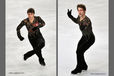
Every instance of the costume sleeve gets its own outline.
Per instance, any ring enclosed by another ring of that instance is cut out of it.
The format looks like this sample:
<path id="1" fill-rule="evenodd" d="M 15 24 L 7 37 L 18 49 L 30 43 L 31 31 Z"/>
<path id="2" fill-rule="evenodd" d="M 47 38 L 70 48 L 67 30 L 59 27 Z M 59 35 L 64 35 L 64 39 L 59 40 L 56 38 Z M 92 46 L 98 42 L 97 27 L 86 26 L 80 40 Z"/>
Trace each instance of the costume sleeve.
<path id="1" fill-rule="evenodd" d="M 25 25 L 24 21 L 25 20 L 21 21 L 22 22 L 18 25 L 16 31 L 17 29 L 17 35 L 20 40 L 24 39 L 23 38 L 21 35 L 20 29 Z"/>
<path id="2" fill-rule="evenodd" d="M 69 16 L 68 16 L 72 21 L 78 24 L 79 22 L 78 23 L 79 16 L 76 18 L 71 15 Z"/>

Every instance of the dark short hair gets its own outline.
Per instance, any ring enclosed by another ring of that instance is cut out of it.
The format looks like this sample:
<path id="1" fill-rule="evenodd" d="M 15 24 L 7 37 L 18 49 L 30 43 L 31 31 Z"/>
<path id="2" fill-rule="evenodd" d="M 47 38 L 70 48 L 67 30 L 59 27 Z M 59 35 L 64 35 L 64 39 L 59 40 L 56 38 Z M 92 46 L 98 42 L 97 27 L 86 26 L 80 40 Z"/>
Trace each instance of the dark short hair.
<path id="1" fill-rule="evenodd" d="M 27 13 L 34 13 L 35 15 L 35 10 L 33 8 L 29 8 L 27 11 Z"/>
<path id="2" fill-rule="evenodd" d="M 78 4 L 77 6 L 77 10 L 78 10 L 78 8 L 82 8 L 85 12 L 86 10 L 86 6 L 83 4 Z"/>

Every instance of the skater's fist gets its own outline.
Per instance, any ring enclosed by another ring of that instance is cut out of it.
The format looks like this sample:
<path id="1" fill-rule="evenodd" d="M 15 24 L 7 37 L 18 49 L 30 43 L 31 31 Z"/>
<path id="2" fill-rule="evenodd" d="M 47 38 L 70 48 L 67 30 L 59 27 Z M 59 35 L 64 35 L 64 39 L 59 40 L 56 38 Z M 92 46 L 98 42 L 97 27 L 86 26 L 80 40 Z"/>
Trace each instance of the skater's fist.
<path id="1" fill-rule="evenodd" d="M 20 37 L 20 41 L 23 41 L 25 39 L 22 37 Z"/>
<path id="2" fill-rule="evenodd" d="M 67 13 L 68 17 L 70 17 L 72 12 L 72 8 L 70 11 L 69 8 Z"/>

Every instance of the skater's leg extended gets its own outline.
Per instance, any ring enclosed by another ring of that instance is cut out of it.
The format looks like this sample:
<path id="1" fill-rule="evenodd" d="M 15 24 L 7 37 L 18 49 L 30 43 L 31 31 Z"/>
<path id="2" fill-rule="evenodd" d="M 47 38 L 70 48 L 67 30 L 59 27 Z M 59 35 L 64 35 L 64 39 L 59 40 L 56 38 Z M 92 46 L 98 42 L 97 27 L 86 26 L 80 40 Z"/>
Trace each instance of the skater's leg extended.
<path id="1" fill-rule="evenodd" d="M 42 56 L 42 51 L 41 50 L 45 45 L 44 41 L 42 41 L 44 42 L 40 41 L 37 43 L 37 47 L 36 45 L 34 52 L 35 50 L 36 55 L 40 58 L 39 59 L 40 64 L 44 66 L 45 65 L 44 58 Z"/>
<path id="2" fill-rule="evenodd" d="M 39 63 L 44 66 L 46 65 L 43 57 L 42 58 L 42 53 L 41 49 L 37 49 L 36 51 L 35 49 L 35 52 L 39 59 Z"/>
<path id="3" fill-rule="evenodd" d="M 80 40 L 78 44 L 76 53 L 77 53 L 77 65 L 76 68 L 71 72 L 73 74 L 81 73 L 82 70 L 81 70 L 81 61 L 80 58 L 82 58 L 83 56 L 82 52 L 78 50 L 80 50 L 80 48 L 82 47 L 82 45 L 84 45 L 84 43 L 86 43 L 82 35 L 82 38 Z M 81 52 L 80 54 L 79 52 Z"/>
<path id="4" fill-rule="evenodd" d="M 84 46 L 87 42 L 83 36 L 82 37 L 79 42 L 78 45 L 76 53 L 77 55 L 77 66 L 80 68 L 82 65 L 81 66 L 82 60 L 84 57 L 84 51 L 83 50 Z"/>
<path id="5" fill-rule="evenodd" d="M 80 70 L 87 70 L 88 67 L 85 61 L 84 56 L 85 51 L 94 43 L 94 38 L 92 36 L 87 42 L 84 37 L 82 37 L 78 44 L 77 51 L 76 50 L 77 58 L 77 64 L 76 68 L 71 72 L 73 73 L 77 73 L 82 71 Z"/>
<path id="6" fill-rule="evenodd" d="M 42 56 L 41 49 L 45 46 L 45 42 L 43 38 L 33 38 L 29 37 L 29 40 L 33 48 L 34 53 L 36 54 L 39 59 L 40 64 L 44 66 L 45 66 L 44 58 Z"/>
<path id="7" fill-rule="evenodd" d="M 31 44 L 33 48 L 34 49 L 24 54 L 24 60 L 26 60 L 30 57 L 35 54 L 34 48 L 36 43 L 35 44 L 35 40 L 31 37 L 28 36 L 29 41 Z"/>
<path id="8" fill-rule="evenodd" d="M 32 50 L 24 54 L 24 60 L 26 60 L 30 57 L 35 54 L 34 50 Z"/>

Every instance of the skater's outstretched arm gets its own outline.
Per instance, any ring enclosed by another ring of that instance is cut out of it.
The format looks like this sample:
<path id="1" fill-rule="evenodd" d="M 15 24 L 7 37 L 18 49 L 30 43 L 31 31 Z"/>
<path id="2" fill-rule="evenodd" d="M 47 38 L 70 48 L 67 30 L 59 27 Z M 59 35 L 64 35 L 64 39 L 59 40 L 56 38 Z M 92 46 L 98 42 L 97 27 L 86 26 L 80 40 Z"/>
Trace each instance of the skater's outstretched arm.
<path id="1" fill-rule="evenodd" d="M 18 37 L 21 41 L 25 39 L 21 36 L 20 30 L 24 25 L 24 20 L 18 25 L 16 31 L 17 29 L 17 35 Z"/>
<path id="2" fill-rule="evenodd" d="M 38 16 L 37 18 L 38 20 L 39 25 L 38 26 L 33 28 L 32 30 L 34 31 L 38 28 L 40 28 L 44 26 L 45 24 L 45 23 L 42 19 L 42 18 Z"/>
<path id="3" fill-rule="evenodd" d="M 78 24 L 78 19 L 79 17 L 76 18 L 71 15 L 72 11 L 72 8 L 70 11 L 69 8 L 67 14 L 70 19 L 74 22 Z"/>

